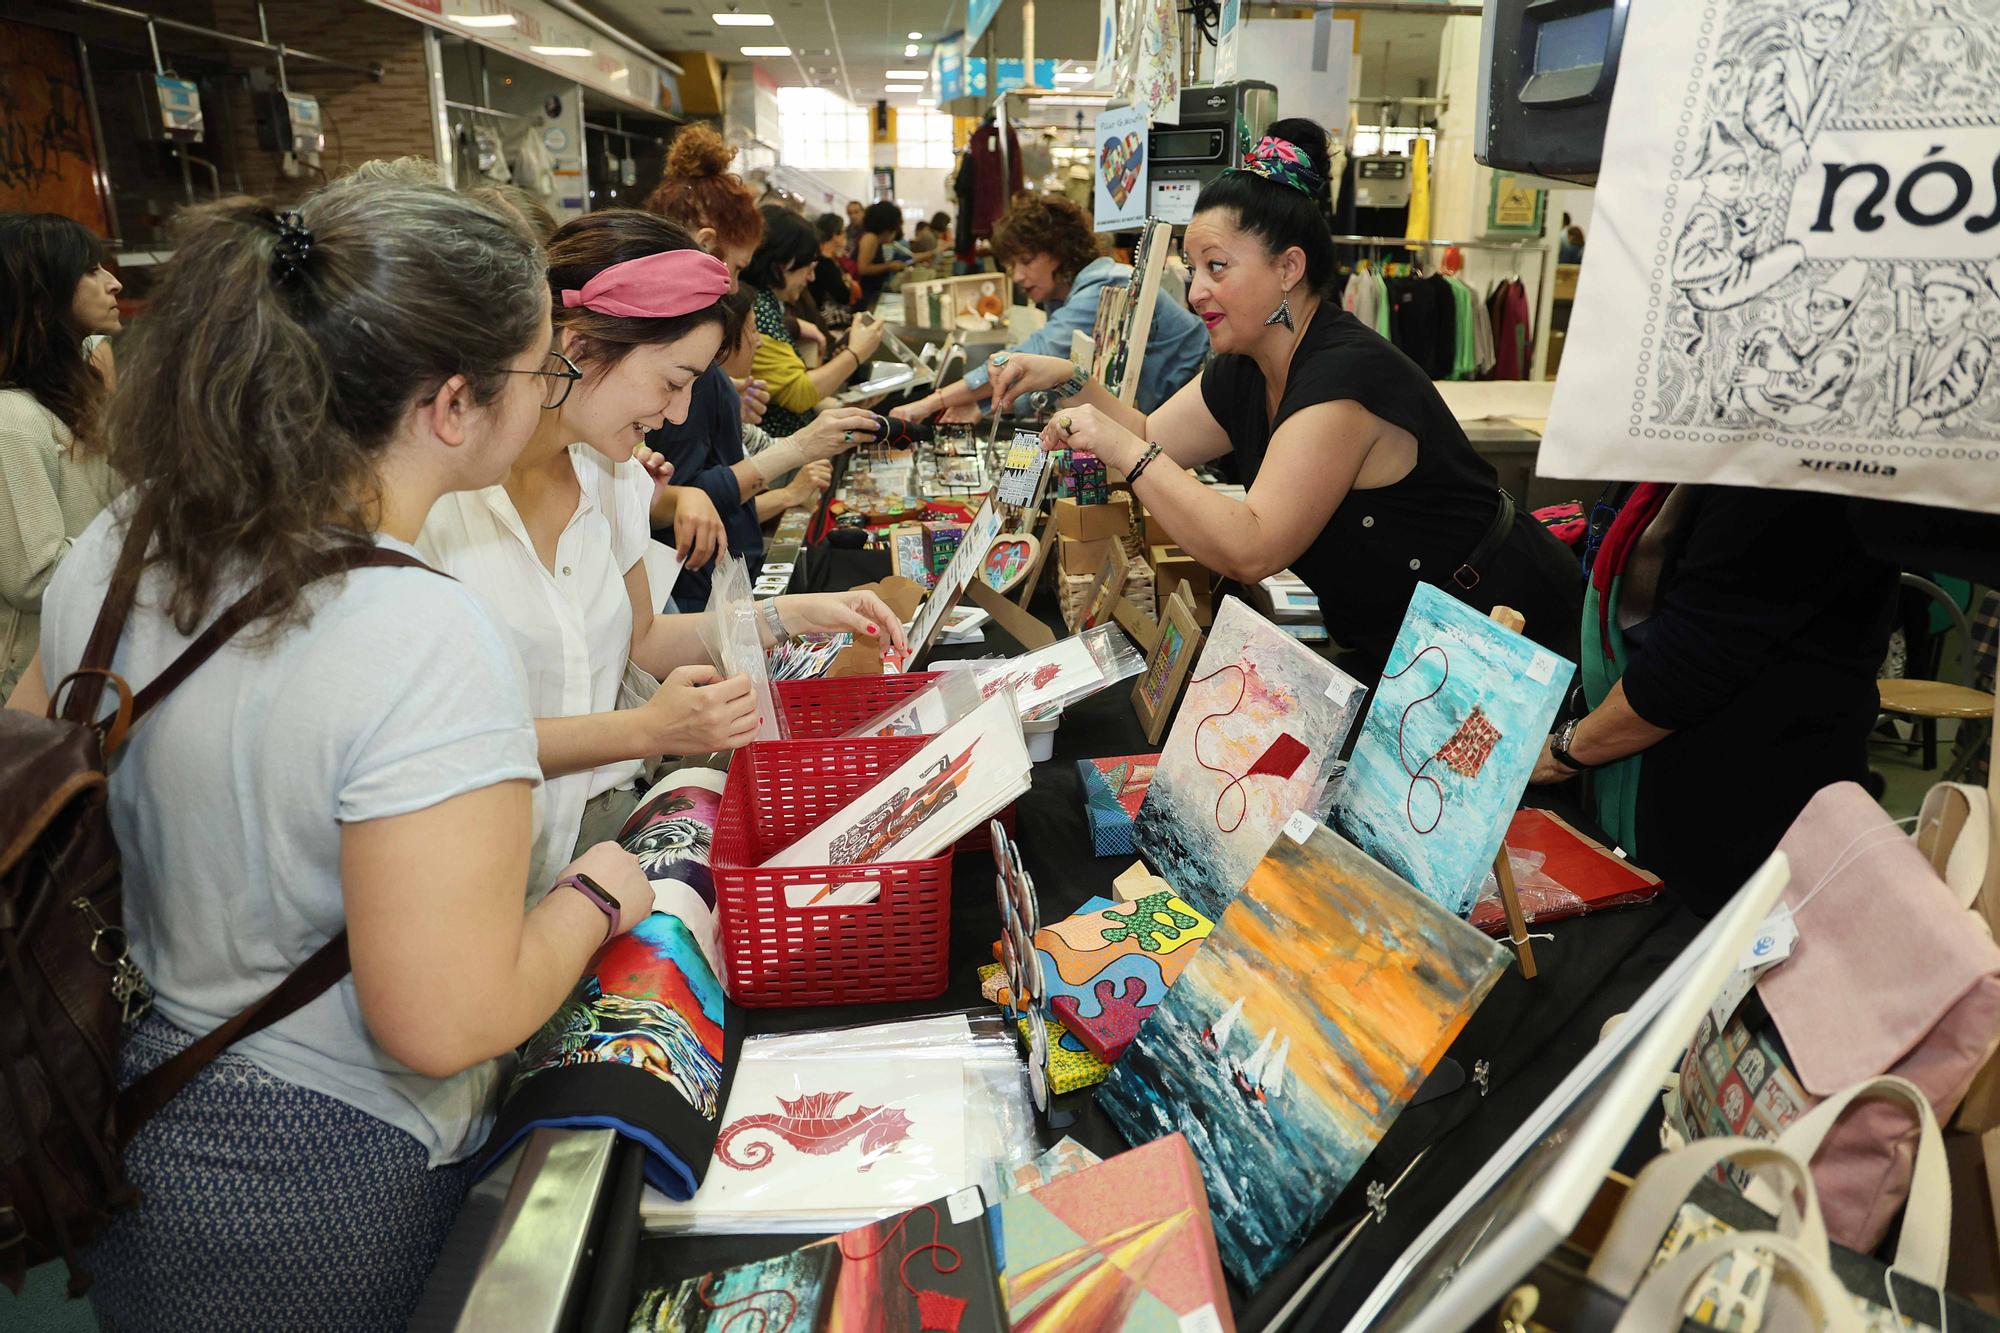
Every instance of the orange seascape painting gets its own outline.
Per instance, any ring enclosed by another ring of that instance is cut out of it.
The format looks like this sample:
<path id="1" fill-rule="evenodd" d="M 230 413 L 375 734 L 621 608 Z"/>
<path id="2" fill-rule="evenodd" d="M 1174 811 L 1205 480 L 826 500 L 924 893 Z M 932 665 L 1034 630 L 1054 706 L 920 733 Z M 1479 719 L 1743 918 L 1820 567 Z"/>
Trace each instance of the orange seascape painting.
<path id="1" fill-rule="evenodd" d="M 1281 834 L 1164 1000 L 1147 1018 L 1100 1092 L 1099 1103 L 1133 1143 L 1184 1132 L 1202 1166 L 1224 1265 L 1253 1288 L 1290 1255 L 1352 1177 L 1498 978 L 1508 957 L 1501 947 L 1440 907 L 1327 828 L 1300 817 Z"/>

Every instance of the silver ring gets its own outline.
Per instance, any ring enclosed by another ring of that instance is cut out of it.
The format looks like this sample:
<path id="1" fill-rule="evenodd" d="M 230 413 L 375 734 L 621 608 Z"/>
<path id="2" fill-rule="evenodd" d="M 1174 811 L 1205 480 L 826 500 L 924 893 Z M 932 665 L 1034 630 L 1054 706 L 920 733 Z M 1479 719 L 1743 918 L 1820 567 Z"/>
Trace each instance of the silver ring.
<path id="1" fill-rule="evenodd" d="M 851 443 L 853 439 L 853 435 L 852 431 L 844 431 L 842 438 L 844 443 Z"/>

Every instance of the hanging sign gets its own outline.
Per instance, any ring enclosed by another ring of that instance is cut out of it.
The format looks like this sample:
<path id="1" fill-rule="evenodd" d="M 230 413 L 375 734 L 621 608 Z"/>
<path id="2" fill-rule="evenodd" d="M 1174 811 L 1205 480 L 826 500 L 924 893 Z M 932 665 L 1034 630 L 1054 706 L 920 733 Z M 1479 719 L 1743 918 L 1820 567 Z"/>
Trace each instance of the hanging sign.
<path id="1" fill-rule="evenodd" d="M 2000 116 L 1991 91 L 1991 53 L 2000 52 L 2000 20 L 1929 0 L 1696 0 L 1684 6 L 1633 5 L 1628 19 L 1587 254 L 1539 467 L 1547 475 L 1796 487 L 2000 512 L 2000 379 L 1991 366 L 2000 328 Z"/>
<path id="2" fill-rule="evenodd" d="M 1001 5 L 1001 0 L 966 0 L 966 22 L 964 42 L 968 51 L 984 33 L 996 15 Z"/>
<path id="3" fill-rule="evenodd" d="M 1099 0 L 1100 7 L 1097 58 L 1090 85 L 1094 90 L 1110 90 L 1117 79 L 1119 25 L 1118 0 Z"/>
<path id="4" fill-rule="evenodd" d="M 1136 227 L 1145 221 L 1148 209 L 1148 123 L 1143 107 L 1124 107 L 1103 111 L 1097 118 L 1092 141 L 1094 152 L 1094 229 L 1101 233 Z"/>
<path id="5" fill-rule="evenodd" d="M 1242 19 L 1242 0 L 1222 0 L 1218 22 L 1216 39 L 1217 49 L 1215 83 L 1233 82 L 1238 76 L 1238 57 Z"/>

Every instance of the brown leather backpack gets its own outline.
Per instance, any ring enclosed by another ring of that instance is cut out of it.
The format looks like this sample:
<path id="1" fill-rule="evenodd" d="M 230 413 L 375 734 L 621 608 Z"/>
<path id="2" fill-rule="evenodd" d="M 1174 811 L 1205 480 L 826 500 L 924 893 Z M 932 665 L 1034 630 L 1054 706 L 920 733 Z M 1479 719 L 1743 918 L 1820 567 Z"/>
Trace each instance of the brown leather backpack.
<path id="1" fill-rule="evenodd" d="M 122 923 L 119 856 L 107 807 L 109 761 L 148 712 L 239 630 L 269 613 L 276 590 L 261 584 L 231 606 L 138 695 L 108 667 L 137 592 L 144 544 L 136 533 L 127 541 L 78 669 L 52 689 L 48 717 L 0 708 L 0 1280 L 19 1295 L 29 1267 L 60 1255 L 68 1265 L 70 1295 L 83 1295 L 92 1279 L 78 1256 L 116 1212 L 140 1202 L 121 1166 L 122 1149 L 144 1122 L 229 1044 L 290 1014 L 337 982 L 348 970 L 345 932 L 326 943 L 268 995 L 119 1093 L 117 1083 L 120 1028 L 142 1016 L 152 990 L 130 956 Z M 429 567 L 396 551 L 357 545 L 329 550 L 318 578 L 366 566 Z M 117 707 L 107 718 L 99 715 L 106 686 L 116 692 Z"/>

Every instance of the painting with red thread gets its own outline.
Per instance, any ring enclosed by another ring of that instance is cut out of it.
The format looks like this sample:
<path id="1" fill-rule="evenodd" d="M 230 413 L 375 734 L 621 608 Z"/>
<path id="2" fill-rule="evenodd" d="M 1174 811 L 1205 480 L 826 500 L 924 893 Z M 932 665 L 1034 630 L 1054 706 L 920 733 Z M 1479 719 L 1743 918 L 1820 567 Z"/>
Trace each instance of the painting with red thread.
<path id="1" fill-rule="evenodd" d="M 628 1322 L 631 1333 L 1000 1333 L 1007 1331 L 984 1196 L 976 1187 L 795 1250 L 715 1272 L 687 1274 L 684 1241 L 642 1239 L 635 1264 L 635 1287 L 641 1292 Z"/>
<path id="2" fill-rule="evenodd" d="M 1419 584 L 1393 647 L 1345 775 L 1333 823 L 1348 839 L 1453 913 L 1467 915 L 1493 862 L 1575 670 L 1572 664 L 1431 585 Z"/>
<path id="3" fill-rule="evenodd" d="M 1359 716 L 1366 692 L 1360 684 L 1234 597 L 1224 599 L 1191 677 L 1135 825 L 1138 851 L 1195 909 L 1213 920 L 1247 879 L 1288 817 L 1302 809 L 1318 814 L 1331 768 Z"/>

